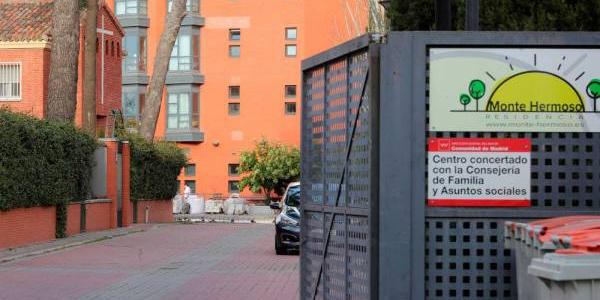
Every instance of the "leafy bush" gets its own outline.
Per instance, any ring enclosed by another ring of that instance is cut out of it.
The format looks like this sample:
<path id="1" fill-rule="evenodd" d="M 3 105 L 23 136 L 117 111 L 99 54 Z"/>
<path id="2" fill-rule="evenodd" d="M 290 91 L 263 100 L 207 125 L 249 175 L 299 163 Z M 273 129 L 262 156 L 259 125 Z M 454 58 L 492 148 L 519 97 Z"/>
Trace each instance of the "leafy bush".
<path id="1" fill-rule="evenodd" d="M 93 165 L 93 153 L 97 146 L 96 140 L 69 123 L 41 120 L 22 114 L 11 112 L 5 109 L 0 109 L 0 210 L 4 211 L 16 208 L 25 208 L 37 206 L 51 206 L 85 199 L 89 193 L 91 173 Z"/>
<path id="2" fill-rule="evenodd" d="M 266 198 L 265 201 L 269 202 L 272 191 L 281 196 L 289 183 L 298 180 L 300 173 L 300 153 L 297 148 L 267 141 L 264 139 L 256 143 L 255 150 L 242 152 L 240 156 L 240 165 L 239 170 L 242 176 L 239 186 L 240 190 L 247 187 L 254 193 L 263 192 Z"/>
<path id="3" fill-rule="evenodd" d="M 131 196 L 133 200 L 144 199 L 170 199 L 177 193 L 178 187 L 178 182 L 177 178 L 181 170 L 186 164 L 187 160 L 185 155 L 181 149 L 177 147 L 175 143 L 161 141 L 151 142 L 146 141 L 140 136 L 136 134 L 123 134 L 120 139 L 129 140 L 131 149 Z"/>

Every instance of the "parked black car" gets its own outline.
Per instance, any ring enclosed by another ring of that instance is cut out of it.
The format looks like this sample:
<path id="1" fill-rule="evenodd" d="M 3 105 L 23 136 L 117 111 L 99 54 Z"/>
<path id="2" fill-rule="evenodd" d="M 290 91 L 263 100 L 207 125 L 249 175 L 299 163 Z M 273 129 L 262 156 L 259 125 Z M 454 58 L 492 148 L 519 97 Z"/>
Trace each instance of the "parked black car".
<path id="1" fill-rule="evenodd" d="M 284 194 L 282 203 L 278 202 L 271 203 L 270 208 L 280 210 L 282 211 L 276 216 L 275 223 L 276 232 L 275 237 L 275 250 L 278 255 L 286 254 L 290 250 L 299 250 L 300 240 L 300 212 L 299 208 L 300 202 L 300 183 L 296 182 L 289 184 Z"/>

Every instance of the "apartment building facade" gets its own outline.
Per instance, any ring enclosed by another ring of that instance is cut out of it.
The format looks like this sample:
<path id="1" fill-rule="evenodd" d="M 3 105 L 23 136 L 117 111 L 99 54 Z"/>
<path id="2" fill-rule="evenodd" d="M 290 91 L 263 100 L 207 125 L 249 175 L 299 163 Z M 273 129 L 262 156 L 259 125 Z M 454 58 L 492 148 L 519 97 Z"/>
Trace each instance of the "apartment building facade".
<path id="1" fill-rule="evenodd" d="M 156 137 L 175 142 L 188 153 L 189 164 L 180 175 L 181 185 L 188 184 L 194 193 L 209 196 L 216 193 L 226 196 L 239 192 L 237 185 L 240 179 L 238 171 L 240 152 L 252 149 L 256 141 L 262 138 L 294 146 L 300 143 L 301 65 L 309 39 L 312 52 L 332 46 L 340 40 L 327 37 L 320 26 L 309 26 L 312 32 L 308 33 L 305 24 L 312 21 L 305 9 L 318 9 L 315 2 L 311 4 L 305 0 L 188 0 L 187 7 L 188 13 L 184 20 L 171 57 L 156 133 Z M 158 43 L 165 24 L 171 0 L 112 0 L 115 13 L 125 30 L 123 47 L 127 54 L 123 63 L 123 113 L 130 122 L 136 122 L 141 115 Z M 317 22 L 329 22 L 325 14 L 320 13 Z M 253 197 L 249 191 L 242 191 L 242 196 Z M 324 9 L 335 9 L 333 5 Z"/>

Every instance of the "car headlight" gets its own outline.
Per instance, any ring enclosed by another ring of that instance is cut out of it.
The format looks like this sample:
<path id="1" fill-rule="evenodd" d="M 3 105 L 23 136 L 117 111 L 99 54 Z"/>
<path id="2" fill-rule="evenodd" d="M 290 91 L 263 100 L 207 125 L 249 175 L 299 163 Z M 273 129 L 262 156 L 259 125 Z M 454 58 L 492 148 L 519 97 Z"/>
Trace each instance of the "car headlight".
<path id="1" fill-rule="evenodd" d="M 295 226 L 299 225 L 299 222 L 296 220 L 290 217 L 285 214 L 279 214 L 276 219 L 276 223 L 280 223 L 283 225 L 291 226 Z"/>

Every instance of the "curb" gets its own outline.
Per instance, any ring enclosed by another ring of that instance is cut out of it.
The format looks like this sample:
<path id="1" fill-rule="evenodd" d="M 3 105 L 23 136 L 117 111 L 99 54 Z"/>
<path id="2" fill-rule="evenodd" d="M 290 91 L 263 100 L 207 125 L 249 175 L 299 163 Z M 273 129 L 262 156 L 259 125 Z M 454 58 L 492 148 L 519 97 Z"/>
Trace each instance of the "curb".
<path id="1" fill-rule="evenodd" d="M 256 219 L 248 220 L 223 219 L 204 219 L 192 218 L 188 221 L 178 221 L 178 223 L 182 223 L 203 224 L 217 223 L 228 224 L 273 224 L 273 220 Z"/>
<path id="2" fill-rule="evenodd" d="M 195 224 L 200 223 L 220 223 L 243 224 L 273 224 L 275 216 L 259 215 L 237 215 L 215 214 L 175 214 L 175 223 L 191 223 Z"/>
<path id="3" fill-rule="evenodd" d="M 144 232 L 148 229 L 138 229 L 124 232 L 120 232 L 113 234 L 109 234 L 95 238 L 82 241 L 74 242 L 63 245 L 53 247 L 39 250 L 31 252 L 0 258 L 0 264 L 9 262 L 25 258 L 38 256 L 49 253 L 84 245 L 102 241 L 131 234 L 136 233 Z M 153 229 L 154 227 L 150 228 Z"/>

